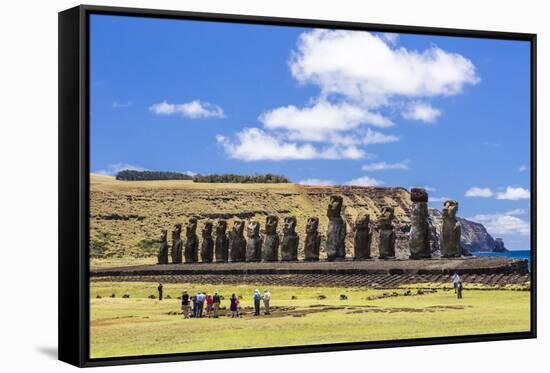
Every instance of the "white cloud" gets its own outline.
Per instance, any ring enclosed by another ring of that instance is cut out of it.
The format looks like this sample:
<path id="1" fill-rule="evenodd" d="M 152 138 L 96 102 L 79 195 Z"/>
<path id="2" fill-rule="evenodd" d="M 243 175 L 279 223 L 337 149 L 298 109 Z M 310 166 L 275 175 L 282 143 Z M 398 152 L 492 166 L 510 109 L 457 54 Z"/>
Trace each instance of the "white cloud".
<path id="1" fill-rule="evenodd" d="M 307 179 L 299 181 L 298 184 L 307 185 L 326 186 L 334 185 L 335 183 L 334 181 L 330 180 L 325 180 L 313 178 L 309 178 L 311 179 Z"/>
<path id="2" fill-rule="evenodd" d="M 364 151 L 354 146 L 330 146 L 322 148 L 317 148 L 310 144 L 300 144 L 296 142 L 290 142 L 257 128 L 246 128 L 236 134 L 236 139 L 233 141 L 222 135 L 217 135 L 217 141 L 231 158 L 247 161 L 272 160 L 272 161 L 293 160 L 326 159 L 357 159 L 362 158 L 366 155 Z"/>
<path id="3" fill-rule="evenodd" d="M 186 170 L 188 171 L 183 171 L 182 173 L 192 177 L 196 175 L 197 175 L 197 173 L 192 171 Z"/>
<path id="4" fill-rule="evenodd" d="M 262 113 L 258 119 L 263 124 L 266 129 L 275 130 L 284 130 L 289 132 L 291 138 L 313 141 L 328 141 L 334 133 L 353 130 L 362 124 L 368 124 L 380 127 L 388 127 L 394 124 L 390 120 L 377 113 L 373 113 L 363 108 L 345 103 L 338 104 L 334 104 L 324 101 L 320 101 L 309 107 L 299 108 L 293 105 L 278 108 Z"/>
<path id="5" fill-rule="evenodd" d="M 524 236 L 528 236 L 530 233 L 530 226 L 529 222 L 522 220 L 516 216 L 504 214 L 495 214 L 479 214 L 467 219 L 483 224 L 489 233 L 496 236 L 508 234 L 518 234 Z"/>
<path id="6" fill-rule="evenodd" d="M 465 192 L 465 196 L 470 197 L 490 198 L 494 195 L 493 191 L 489 188 L 482 188 L 474 186 L 469 189 Z"/>
<path id="7" fill-rule="evenodd" d="M 209 117 L 218 118 L 225 118 L 222 108 L 217 105 L 197 100 L 194 100 L 189 102 L 180 104 L 173 104 L 166 101 L 152 105 L 148 108 L 153 113 L 161 115 L 166 115 L 179 114 L 185 117 L 192 119 L 211 118 Z"/>
<path id="8" fill-rule="evenodd" d="M 133 165 L 121 162 L 117 162 L 119 163 L 115 163 L 107 165 L 105 169 L 102 169 L 95 171 L 95 173 L 104 175 L 108 175 L 112 176 L 117 174 L 119 171 L 126 170 L 144 171 L 148 169 L 139 166 Z"/>
<path id="9" fill-rule="evenodd" d="M 133 105 L 132 101 L 121 102 L 115 101 L 112 103 L 112 107 L 115 108 L 122 108 L 129 107 Z"/>
<path id="10" fill-rule="evenodd" d="M 526 210 L 524 209 L 515 209 L 508 211 L 504 214 L 507 215 L 522 215 L 526 214 Z"/>
<path id="11" fill-rule="evenodd" d="M 518 172 L 524 172 L 529 170 L 529 167 L 525 165 L 521 165 L 518 169 Z"/>
<path id="12" fill-rule="evenodd" d="M 319 29 L 301 34 L 297 47 L 289 62 L 292 74 L 300 83 L 311 83 L 319 86 L 323 97 L 335 94 L 375 107 L 388 104 L 390 97 L 401 96 L 413 98 L 456 95 L 462 92 L 465 85 L 479 82 L 475 67 L 471 61 L 459 54 L 447 52 L 435 46 L 421 51 L 411 50 L 393 45 L 382 36 L 362 31 L 324 30 Z"/>
<path id="13" fill-rule="evenodd" d="M 362 170 L 367 171 L 371 171 L 394 170 L 405 170 L 409 169 L 409 160 L 403 160 L 403 161 L 395 163 L 379 162 L 374 163 L 366 164 L 362 166 Z"/>
<path id="14" fill-rule="evenodd" d="M 386 40 L 389 44 L 393 45 L 396 45 L 398 40 L 399 34 L 393 33 L 383 33 L 381 34 L 385 41 Z"/>
<path id="15" fill-rule="evenodd" d="M 432 107 L 430 104 L 416 102 L 409 105 L 409 107 L 401 114 L 405 119 L 414 120 L 418 120 L 427 123 L 434 123 L 441 114 L 441 111 Z"/>
<path id="16" fill-rule="evenodd" d="M 374 178 L 368 176 L 365 176 L 354 179 L 353 179 L 345 183 L 346 185 L 361 186 L 377 186 L 383 184 L 383 182 Z"/>
<path id="17" fill-rule="evenodd" d="M 374 131 L 369 128 L 364 138 L 363 139 L 362 143 L 366 145 L 375 144 L 383 144 L 388 143 L 395 142 L 399 141 L 399 137 L 394 135 L 387 135 L 380 132 Z"/>
<path id="18" fill-rule="evenodd" d="M 530 191 L 526 189 L 519 187 L 512 187 L 508 186 L 504 192 L 499 192 L 496 194 L 496 198 L 502 200 L 510 200 L 529 199 L 530 197 Z"/>

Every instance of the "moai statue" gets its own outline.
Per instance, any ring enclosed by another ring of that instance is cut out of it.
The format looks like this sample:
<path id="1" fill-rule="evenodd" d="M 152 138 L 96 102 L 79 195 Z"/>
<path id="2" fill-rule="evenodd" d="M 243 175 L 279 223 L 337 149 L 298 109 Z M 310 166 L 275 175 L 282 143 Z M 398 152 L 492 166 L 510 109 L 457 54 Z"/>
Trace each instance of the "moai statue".
<path id="1" fill-rule="evenodd" d="M 158 258 L 158 264 L 168 264 L 168 253 L 169 249 L 167 241 L 167 230 L 161 230 L 160 240 L 160 244 Z"/>
<path id="2" fill-rule="evenodd" d="M 202 238 L 200 253 L 202 262 L 209 263 L 213 261 L 214 242 L 212 237 L 213 225 L 212 221 L 206 221 L 203 227 L 201 232 Z"/>
<path id="3" fill-rule="evenodd" d="M 229 235 L 229 262 L 240 262 L 245 261 L 246 243 L 244 236 L 244 229 L 245 225 L 244 221 L 240 220 L 235 220 Z"/>
<path id="4" fill-rule="evenodd" d="M 318 261 L 319 259 L 320 246 L 321 240 L 321 236 L 318 231 L 319 219 L 316 217 L 309 217 L 307 221 L 306 230 L 306 235 L 304 248 L 305 258 L 306 261 Z"/>
<path id="5" fill-rule="evenodd" d="M 277 233 L 278 217 L 273 215 L 269 215 L 266 219 L 265 234 L 262 244 L 262 261 L 267 262 L 278 261 L 278 257 L 279 237 Z"/>
<path id="6" fill-rule="evenodd" d="M 345 260 L 345 248 L 346 225 L 341 216 L 341 212 L 343 200 L 341 196 L 331 196 L 327 211 L 327 215 L 329 219 L 327 233 L 327 239 L 326 246 L 327 258 L 329 261 L 340 260 Z"/>
<path id="7" fill-rule="evenodd" d="M 172 232 L 172 249 L 171 251 L 172 263 L 177 264 L 182 263 L 183 245 L 181 238 L 182 224 L 175 224 L 174 229 Z"/>
<path id="8" fill-rule="evenodd" d="M 444 202 L 442 214 L 442 223 L 440 237 L 440 249 L 442 257 L 459 257 L 461 254 L 460 246 L 461 230 L 461 226 L 456 217 L 458 209 L 458 202 L 453 200 L 448 200 Z"/>
<path id="9" fill-rule="evenodd" d="M 281 261 L 298 261 L 298 251 L 299 237 L 295 230 L 297 221 L 294 216 L 284 217 L 283 234 L 281 244 Z"/>
<path id="10" fill-rule="evenodd" d="M 394 216 L 394 208 L 390 206 L 382 206 L 381 214 L 377 222 L 377 227 L 379 238 L 378 244 L 379 246 L 379 258 L 382 259 L 395 258 L 395 238 L 394 227 L 392 223 Z"/>
<path id="11" fill-rule="evenodd" d="M 431 230 L 428 220 L 429 215 L 428 210 L 428 194 L 425 189 L 419 188 L 412 188 L 410 194 L 412 205 L 410 218 L 411 224 L 409 238 L 410 259 L 414 259 L 431 258 L 431 248 L 430 244 Z"/>
<path id="12" fill-rule="evenodd" d="M 198 237 L 196 233 L 197 224 L 197 220 L 195 217 L 191 217 L 186 225 L 186 239 L 184 249 L 184 255 L 186 263 L 196 263 L 198 260 L 198 247 L 199 241 Z"/>
<path id="13" fill-rule="evenodd" d="M 228 238 L 226 234 L 227 226 L 227 221 L 223 220 L 219 220 L 216 226 L 215 235 L 215 262 L 228 262 L 228 251 L 229 243 Z"/>
<path id="14" fill-rule="evenodd" d="M 370 218 L 369 213 L 362 213 L 357 216 L 355 221 L 354 244 L 354 259 L 359 260 L 370 259 L 370 254 L 371 242 L 372 236 L 369 228 Z"/>
<path id="15" fill-rule="evenodd" d="M 247 262 L 257 262 L 261 260 L 261 254 L 262 240 L 260 236 L 260 223 L 256 221 L 250 221 L 247 226 L 246 254 L 245 258 Z"/>

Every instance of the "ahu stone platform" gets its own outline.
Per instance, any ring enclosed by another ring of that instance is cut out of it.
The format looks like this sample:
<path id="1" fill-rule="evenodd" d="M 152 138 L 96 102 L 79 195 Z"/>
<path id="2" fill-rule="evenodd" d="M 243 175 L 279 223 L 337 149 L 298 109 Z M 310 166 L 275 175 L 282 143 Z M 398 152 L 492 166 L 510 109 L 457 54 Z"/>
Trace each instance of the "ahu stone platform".
<path id="1" fill-rule="evenodd" d="M 338 275 L 447 275 L 455 273 L 462 275 L 488 275 L 511 274 L 524 275 L 528 274 L 528 262 L 524 259 L 513 259 L 502 257 L 461 257 L 463 258 L 408 260 L 349 260 L 330 262 L 326 261 L 312 262 L 265 262 L 249 263 L 245 262 L 231 263 L 209 263 L 150 265 L 143 265 L 107 268 L 91 268 L 90 273 L 91 278 L 107 277 L 112 278 L 120 277 L 145 276 L 181 276 L 204 275 L 214 276 L 237 275 Z"/>

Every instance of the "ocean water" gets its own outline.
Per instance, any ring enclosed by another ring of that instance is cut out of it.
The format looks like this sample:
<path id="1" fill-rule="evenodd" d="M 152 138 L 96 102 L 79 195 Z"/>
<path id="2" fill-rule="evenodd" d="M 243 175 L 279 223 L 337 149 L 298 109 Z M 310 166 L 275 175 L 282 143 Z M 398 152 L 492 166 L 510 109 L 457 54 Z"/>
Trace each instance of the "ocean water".
<path id="1" fill-rule="evenodd" d="M 531 251 L 529 250 L 513 250 L 506 252 L 502 253 L 488 252 L 473 252 L 472 255 L 475 256 L 488 256 L 495 257 L 499 256 L 503 257 L 523 259 L 528 259 L 529 267 L 530 269 L 531 265 Z"/>

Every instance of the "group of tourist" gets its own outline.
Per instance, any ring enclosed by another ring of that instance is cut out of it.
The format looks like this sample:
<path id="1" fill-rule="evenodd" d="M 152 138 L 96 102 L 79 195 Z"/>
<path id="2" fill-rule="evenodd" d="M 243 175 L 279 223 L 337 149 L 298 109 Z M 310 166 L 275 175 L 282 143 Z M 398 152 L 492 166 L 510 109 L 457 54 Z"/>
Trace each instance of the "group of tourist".
<path id="1" fill-rule="evenodd" d="M 181 303 L 184 319 L 208 317 L 218 318 L 222 299 L 217 290 L 215 290 L 213 295 L 207 293 L 203 291 L 199 291 L 194 295 L 190 295 L 185 289 L 181 297 Z M 268 289 L 265 289 L 263 295 L 256 288 L 253 293 L 254 309 L 254 316 L 260 316 L 260 301 L 263 301 L 264 307 L 264 315 L 270 315 L 270 306 L 271 294 Z M 240 316 L 240 300 L 234 292 L 229 299 L 231 315 L 232 319 Z M 159 284 L 159 299 L 162 300 L 162 284 Z"/>

